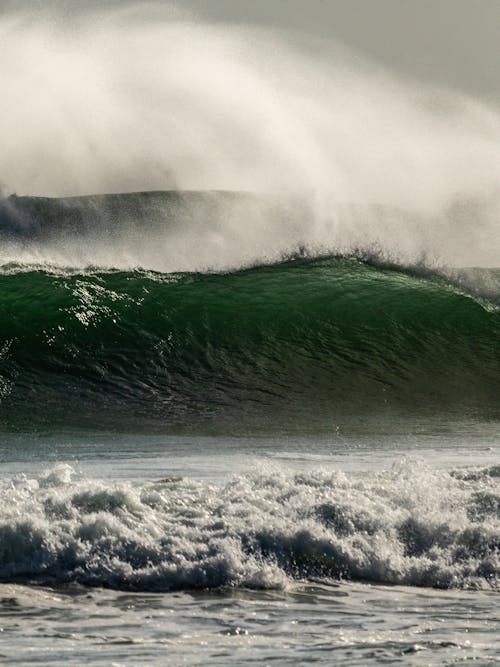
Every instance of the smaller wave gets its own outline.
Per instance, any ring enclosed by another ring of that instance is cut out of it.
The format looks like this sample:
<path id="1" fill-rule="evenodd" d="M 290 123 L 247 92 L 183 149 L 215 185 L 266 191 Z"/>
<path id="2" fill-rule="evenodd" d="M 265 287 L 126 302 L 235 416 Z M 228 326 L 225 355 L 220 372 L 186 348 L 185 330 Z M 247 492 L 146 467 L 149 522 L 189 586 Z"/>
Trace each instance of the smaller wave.
<path id="1" fill-rule="evenodd" d="M 313 215 L 312 205 L 302 196 L 259 194 L 225 191 L 161 191 L 60 198 L 34 197 L 13 195 L 0 200 L 0 265 L 33 266 L 43 268 L 65 270 L 70 267 L 85 271 L 90 267 L 129 270 L 139 267 L 160 272 L 222 270 L 235 269 L 259 263 L 274 263 L 303 247 L 310 246 L 308 233 Z"/>
<path id="2" fill-rule="evenodd" d="M 264 470 L 228 479 L 220 486 L 171 477 L 148 483 L 110 482 L 76 478 L 72 467 L 59 465 L 34 478 L 20 477 L 2 481 L 0 489 L 0 578 L 5 582 L 59 583 L 71 582 L 119 589 L 165 591 L 218 587 L 282 588 L 294 580 L 321 577 L 438 588 L 498 588 L 500 576 L 500 478 L 498 468 L 453 472 L 430 470 L 421 464 L 404 459 L 387 472 L 361 476 L 339 472 L 312 471 L 297 474 Z"/>
<path id="3" fill-rule="evenodd" d="M 491 252 L 478 262 L 458 251 L 452 252 L 453 245 L 462 239 L 463 248 L 467 246 L 453 213 L 440 233 L 444 238 L 431 240 L 422 234 L 422 226 L 431 226 L 433 222 L 410 210 L 376 204 L 320 205 L 311 192 L 298 191 L 273 193 L 211 190 L 207 191 L 178 191 L 172 190 L 57 198 L 21 196 L 0 197 L 0 269 L 29 266 L 51 271 L 78 270 L 85 272 L 93 267 L 129 271 L 139 268 L 163 273 L 184 272 L 234 271 L 255 266 L 270 265 L 298 257 L 318 258 L 331 255 L 354 256 L 377 263 L 390 263 L 397 268 L 416 266 L 431 272 L 445 266 L 497 265 L 499 259 Z M 476 275 L 469 274 L 471 285 L 484 278 L 479 270 Z M 479 228 L 480 212 L 471 210 L 470 215 Z M 498 280 L 488 287 L 488 292 L 498 294 Z M 431 238 L 439 232 L 433 227 Z"/>

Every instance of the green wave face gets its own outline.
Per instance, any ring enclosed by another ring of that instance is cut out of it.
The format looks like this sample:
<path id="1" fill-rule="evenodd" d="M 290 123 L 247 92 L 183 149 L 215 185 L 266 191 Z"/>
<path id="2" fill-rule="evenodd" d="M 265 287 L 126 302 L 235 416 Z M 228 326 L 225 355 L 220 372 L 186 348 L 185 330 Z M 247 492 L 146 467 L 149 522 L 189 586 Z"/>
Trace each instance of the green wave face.
<path id="1" fill-rule="evenodd" d="M 487 418 L 499 418 L 500 372 L 500 316 L 497 310 L 454 288 L 436 276 L 424 276 L 344 258 L 293 261 L 226 274 L 158 274 L 143 272 L 114 272 L 71 275 L 13 269 L 0 274 L 0 390 L 2 394 L 1 419 L 4 428 L 34 428 L 54 425 L 179 430 L 212 427 L 235 431 L 265 424 L 265 429 L 330 428 L 346 419 L 363 419 L 375 414 L 389 420 L 396 414 L 468 415 Z"/>

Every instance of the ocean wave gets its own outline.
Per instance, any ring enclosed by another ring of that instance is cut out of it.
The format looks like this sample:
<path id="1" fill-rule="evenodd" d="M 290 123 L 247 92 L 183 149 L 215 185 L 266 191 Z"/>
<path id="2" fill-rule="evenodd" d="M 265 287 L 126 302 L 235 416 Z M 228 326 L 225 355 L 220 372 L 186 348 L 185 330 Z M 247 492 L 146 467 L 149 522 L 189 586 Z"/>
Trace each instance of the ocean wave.
<path id="1" fill-rule="evenodd" d="M 230 273 L 189 273 L 165 274 L 140 271 L 126 272 L 93 270 L 86 273 L 7 269 L 0 277 L 2 425 L 17 428 L 43 424 L 92 425 L 160 424 L 163 429 L 194 427 L 198 423 L 263 423 L 281 425 L 293 423 L 331 422 L 342 415 L 399 410 L 466 413 L 498 418 L 500 318 L 495 298 L 467 288 L 466 282 L 423 271 L 377 265 L 351 256 L 296 260 Z"/>
<path id="2" fill-rule="evenodd" d="M 386 472 L 359 475 L 319 471 L 291 473 L 256 468 L 253 473 L 230 478 L 219 486 L 171 477 L 147 483 L 108 482 L 81 478 L 68 465 L 59 465 L 34 478 L 19 476 L 0 483 L 0 577 L 4 582 L 23 581 L 46 583 L 76 581 L 83 584 L 135 590 L 171 591 L 181 589 L 232 587 L 282 588 L 295 579 L 328 578 L 442 588 L 499 587 L 500 493 L 497 468 L 454 473 L 431 470 L 420 462 L 403 460 Z"/>

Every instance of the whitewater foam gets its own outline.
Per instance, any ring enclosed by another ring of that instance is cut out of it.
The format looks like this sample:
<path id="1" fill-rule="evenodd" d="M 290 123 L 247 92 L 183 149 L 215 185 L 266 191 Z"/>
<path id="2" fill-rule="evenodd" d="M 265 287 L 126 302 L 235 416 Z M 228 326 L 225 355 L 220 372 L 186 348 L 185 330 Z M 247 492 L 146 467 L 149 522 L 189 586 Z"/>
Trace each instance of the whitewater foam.
<path id="1" fill-rule="evenodd" d="M 294 579 L 322 577 L 433 587 L 497 587 L 499 574 L 500 498 L 498 467 L 454 472 L 434 471 L 417 461 L 403 460 L 387 472 L 364 474 L 317 471 L 294 473 L 257 467 L 255 472 L 227 479 L 220 485 L 170 477 L 145 484 L 84 479 L 66 465 L 59 465 L 32 479 L 22 476 L 0 482 L 0 576 L 3 581 L 61 582 L 76 581 L 85 584 L 139 590 L 167 590 L 226 587 L 281 588 Z"/>

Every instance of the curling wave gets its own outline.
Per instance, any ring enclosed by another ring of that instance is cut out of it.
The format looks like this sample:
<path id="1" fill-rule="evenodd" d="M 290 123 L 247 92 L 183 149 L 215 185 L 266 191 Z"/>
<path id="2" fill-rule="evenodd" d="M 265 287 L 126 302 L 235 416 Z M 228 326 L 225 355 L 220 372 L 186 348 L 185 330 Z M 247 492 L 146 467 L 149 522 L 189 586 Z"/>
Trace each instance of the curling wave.
<path id="1" fill-rule="evenodd" d="M 500 318 L 497 293 L 498 271 L 481 272 L 488 289 L 473 289 L 459 272 L 451 280 L 437 274 L 375 264 L 352 257 L 303 258 L 226 273 L 159 273 L 144 271 L 64 271 L 38 267 L 7 265 L 0 274 L 0 353 L 1 420 L 4 428 L 30 428 L 43 425 L 133 428 L 150 426 L 166 430 L 216 426 L 235 428 L 329 425 L 347 415 L 363 416 L 376 412 L 390 416 L 396 412 L 468 415 L 498 419 L 500 387 Z"/>

